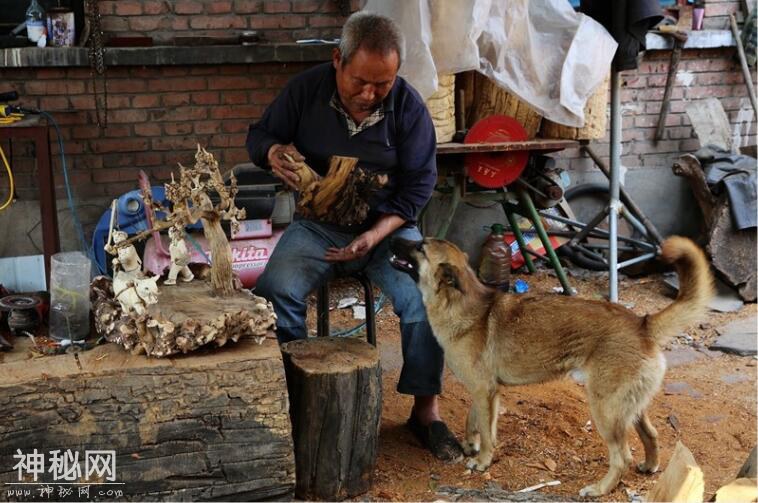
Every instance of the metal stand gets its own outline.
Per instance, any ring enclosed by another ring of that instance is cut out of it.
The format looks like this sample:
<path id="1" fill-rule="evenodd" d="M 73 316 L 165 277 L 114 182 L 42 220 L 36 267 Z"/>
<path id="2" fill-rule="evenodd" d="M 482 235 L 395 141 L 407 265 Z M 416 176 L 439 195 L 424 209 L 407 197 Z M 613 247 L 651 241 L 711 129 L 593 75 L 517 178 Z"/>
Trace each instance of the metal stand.
<path id="1" fill-rule="evenodd" d="M 465 200 L 478 201 L 496 201 L 501 203 L 512 230 L 521 250 L 527 267 L 530 273 L 534 273 L 536 269 L 530 256 L 532 252 L 528 250 L 522 233 L 516 221 L 515 214 L 523 215 L 531 221 L 546 251 L 546 258 L 556 272 L 565 295 L 573 295 L 573 290 L 570 286 L 566 275 L 552 245 L 539 215 L 529 194 L 522 189 L 517 189 L 520 205 L 507 201 L 505 193 L 483 193 L 467 195 Z M 464 199 L 460 195 L 461 187 L 455 182 L 450 208 L 435 236 L 440 239 L 445 239 L 451 221 L 460 202 Z"/>
<path id="2" fill-rule="evenodd" d="M 618 215 L 620 204 L 620 181 L 619 176 L 621 153 L 621 123 L 620 100 L 620 73 L 612 68 L 611 77 L 611 125 L 610 148 L 610 184 L 609 219 L 609 300 L 614 303 L 618 302 Z"/>
<path id="3" fill-rule="evenodd" d="M 60 251 L 60 242 L 58 230 L 57 213 L 55 194 L 55 185 L 50 154 L 48 131 L 48 125 L 39 125 L 39 119 L 35 117 L 23 120 L 17 123 L 6 126 L 0 127 L 0 140 L 31 140 L 35 146 L 35 153 L 37 177 L 43 241 L 43 250 L 46 279 L 49 286 L 51 267 L 50 261 L 52 255 Z"/>

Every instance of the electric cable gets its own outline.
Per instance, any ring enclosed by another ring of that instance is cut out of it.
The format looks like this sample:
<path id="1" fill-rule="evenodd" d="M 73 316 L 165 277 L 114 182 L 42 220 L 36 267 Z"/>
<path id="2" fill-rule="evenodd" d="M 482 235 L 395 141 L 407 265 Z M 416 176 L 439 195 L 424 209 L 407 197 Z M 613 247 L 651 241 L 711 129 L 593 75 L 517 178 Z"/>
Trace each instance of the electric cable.
<path id="1" fill-rule="evenodd" d="M 52 115 L 44 111 L 35 111 L 44 117 L 53 124 L 56 134 L 58 142 L 60 154 L 62 171 L 63 173 L 68 204 L 71 212 L 77 234 L 80 242 L 81 250 L 84 253 L 93 261 L 91 251 L 87 245 L 84 234 L 83 227 L 79 218 L 78 213 L 74 204 L 68 173 L 66 160 L 62 135 L 58 124 L 55 120 Z"/>
<path id="2" fill-rule="evenodd" d="M 7 201 L 0 205 L 0 211 L 5 209 L 12 203 L 14 196 L 14 189 L 15 185 L 13 175 L 9 163 L 1 146 L 0 147 L 0 157 L 1 157 L 9 178 L 9 193 Z"/>

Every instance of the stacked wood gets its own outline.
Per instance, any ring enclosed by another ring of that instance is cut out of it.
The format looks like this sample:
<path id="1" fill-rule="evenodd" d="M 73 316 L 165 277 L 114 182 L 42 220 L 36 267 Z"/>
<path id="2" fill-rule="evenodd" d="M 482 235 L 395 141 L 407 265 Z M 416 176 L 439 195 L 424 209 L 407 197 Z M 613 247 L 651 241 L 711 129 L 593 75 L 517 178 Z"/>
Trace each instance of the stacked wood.
<path id="1" fill-rule="evenodd" d="M 437 144 L 451 141 L 456 131 L 455 116 L 455 75 L 451 74 L 449 75 L 438 75 L 438 89 L 425 102 L 431 116 L 435 131 Z"/>
<path id="2" fill-rule="evenodd" d="M 470 128 L 476 122 L 492 115 L 506 115 L 514 118 L 522 125 L 527 132 L 529 139 L 533 139 L 539 131 L 542 116 L 529 105 L 514 94 L 499 86 L 487 77 L 474 71 L 458 74 L 460 79 L 458 83 L 464 94 L 464 108 L 466 112 L 466 126 Z"/>
<path id="3" fill-rule="evenodd" d="M 296 495 L 302 499 L 340 500 L 356 496 L 369 491 L 376 462 L 381 408 L 381 370 L 377 348 L 364 341 L 350 338 L 324 337 L 315 339 L 294 341 L 282 346 L 290 403 L 290 410 L 295 450 L 296 472 Z"/>
<path id="4" fill-rule="evenodd" d="M 545 138 L 549 138 L 573 140 L 589 140 L 600 139 L 605 136 L 607 127 L 607 112 L 608 96 L 610 84 L 610 73 L 602 83 L 588 99 L 584 109 L 584 115 L 585 121 L 584 126 L 580 128 L 568 126 L 553 122 L 547 119 L 543 120 L 541 130 L 541 136 Z"/>
<path id="5" fill-rule="evenodd" d="M 140 315 L 123 313 L 119 304 L 113 300 L 108 278 L 98 277 L 93 282 L 91 295 L 96 329 L 98 334 L 136 354 L 143 353 L 149 356 L 162 357 L 194 351 L 204 346 L 221 347 L 230 342 L 237 342 L 243 337 L 250 337 L 259 344 L 267 337 L 274 337 L 276 317 L 270 302 L 245 290 L 238 290 L 231 296 L 222 298 L 214 295 L 208 282 L 198 281 L 172 286 L 162 285 L 160 292 L 159 303 L 148 306 L 146 314 Z"/>
<path id="6" fill-rule="evenodd" d="M 304 162 L 298 162 L 288 155 L 288 160 L 297 166 L 297 173 L 300 179 L 298 187 L 299 197 L 297 204 L 298 213 L 307 218 L 342 225 L 350 225 L 362 223 L 367 217 L 369 210 L 369 201 L 371 194 L 385 185 L 388 180 L 387 176 L 370 173 L 359 167 L 357 158 L 340 156 L 331 156 L 328 174 L 322 178 Z"/>
<path id="7" fill-rule="evenodd" d="M 18 338 L 18 351 L 7 353 L 0 367 L 0 467 L 0 484 L 19 483 L 14 456 L 19 452 L 30 455 L 35 449 L 46 457 L 44 468 L 37 481 L 54 487 L 53 499 L 64 499 L 57 491 L 49 451 L 70 451 L 78 456 L 82 476 L 76 482 L 105 482 L 105 478 L 85 477 L 85 452 L 94 450 L 113 451 L 115 485 L 90 486 L 90 498 L 122 501 L 291 500 L 295 483 L 294 460 L 285 376 L 277 342 L 269 340 L 260 346 L 249 339 L 219 351 L 199 353 L 195 357 L 157 360 L 129 354 L 112 344 L 101 345 L 87 352 L 28 359 L 29 340 Z M 4 485 L 3 494 L 7 499 L 28 500 L 32 498 L 10 498 L 5 489 L 31 487 Z"/>

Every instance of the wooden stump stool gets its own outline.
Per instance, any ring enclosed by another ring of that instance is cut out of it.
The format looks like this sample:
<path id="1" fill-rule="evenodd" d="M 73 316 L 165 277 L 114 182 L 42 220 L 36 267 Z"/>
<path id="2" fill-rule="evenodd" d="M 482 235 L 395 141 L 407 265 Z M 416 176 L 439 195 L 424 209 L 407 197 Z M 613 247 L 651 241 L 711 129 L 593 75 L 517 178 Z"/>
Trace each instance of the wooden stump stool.
<path id="1" fill-rule="evenodd" d="M 152 501 L 243 500 L 290 499 L 294 491 L 294 461 L 284 373 L 278 343 L 270 339 L 259 345 L 248 338 L 214 351 L 199 351 L 183 357 L 157 359 L 132 355 L 112 343 L 81 353 L 29 359 L 28 340 L 17 338 L 12 352 L 0 355 L 0 485 L 19 482 L 15 454 L 30 454 L 35 450 L 45 455 L 45 471 L 36 481 L 47 483 L 56 491 L 52 499 L 60 499 L 50 468 L 50 450 L 77 452 L 81 470 L 80 482 L 94 482 L 85 476 L 85 453 L 96 450 L 115 451 L 115 485 L 91 486 L 91 499 Z M 0 500 L 9 499 L 6 488 L 31 488 L 37 496 L 37 486 L 7 486 L 3 486 Z M 99 491 L 114 491 L 99 497 Z"/>
<path id="2" fill-rule="evenodd" d="M 293 341 L 282 346 L 289 395 L 296 467 L 296 496 L 303 499 L 339 500 L 365 493 L 371 486 L 377 455 L 379 426 L 382 406 L 381 395 L 381 371 L 378 352 L 375 347 L 361 340 L 350 338 L 325 337 L 316 339 Z"/>

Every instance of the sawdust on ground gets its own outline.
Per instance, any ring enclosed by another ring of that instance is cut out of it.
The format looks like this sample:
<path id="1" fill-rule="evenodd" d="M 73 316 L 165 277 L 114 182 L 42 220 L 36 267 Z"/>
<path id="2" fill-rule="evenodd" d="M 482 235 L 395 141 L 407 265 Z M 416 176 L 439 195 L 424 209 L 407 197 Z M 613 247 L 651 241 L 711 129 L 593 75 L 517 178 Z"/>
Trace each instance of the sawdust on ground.
<path id="1" fill-rule="evenodd" d="M 378 343 L 382 357 L 384 393 L 379 455 L 373 489 L 359 500 L 430 501 L 447 499 L 436 491 L 438 487 L 447 486 L 481 489 L 494 482 L 506 490 L 517 490 L 542 482 L 558 480 L 562 483 L 539 491 L 575 500 L 581 488 L 603 476 L 607 468 L 607 449 L 593 427 L 582 384 L 569 379 L 544 384 L 501 388 L 501 414 L 498 425 L 498 447 L 493 464 L 487 473 L 469 472 L 463 463 L 447 464 L 435 459 L 421 447 L 404 425 L 412 404 L 412 398 L 395 392 L 395 387 L 402 362 L 398 321 L 387 301 L 377 319 Z M 668 349 L 679 356 L 676 366 L 670 363 L 663 390 L 656 395 L 650 410 L 650 417 L 658 431 L 661 450 L 661 469 L 665 468 L 677 441 L 682 441 L 692 452 L 704 472 L 707 502 L 719 487 L 732 480 L 756 442 L 756 358 L 734 356 L 707 350 L 717 335 L 716 328 L 756 313 L 756 304 L 747 304 L 735 313 L 709 313 L 706 320 L 671 342 Z M 659 274 L 640 278 L 622 278 L 619 288 L 620 302 L 639 314 L 657 311 L 672 300 L 672 293 Z M 462 439 L 470 398 L 463 386 L 446 369 L 440 405 L 441 415 L 453 432 Z M 601 500 L 606 501 L 630 501 L 633 495 L 645 495 L 661 474 L 641 475 L 630 467 L 618 488 Z M 607 277 L 600 274 L 569 278 L 581 298 L 603 298 L 607 292 Z M 558 283 L 554 276 L 542 270 L 533 275 L 513 275 L 527 281 L 531 292 L 551 293 Z M 332 282 L 330 304 L 335 307 L 340 298 L 351 296 L 363 299 L 360 286 L 348 281 Z M 356 326 L 351 309 L 332 309 L 331 326 L 333 331 Z M 629 436 L 635 463 L 643 459 L 643 447 L 633 430 Z M 311 299 L 308 320 L 314 334 L 314 309 L 315 299 Z"/>

